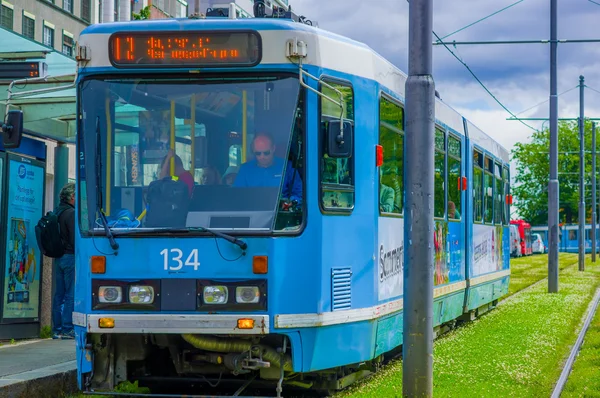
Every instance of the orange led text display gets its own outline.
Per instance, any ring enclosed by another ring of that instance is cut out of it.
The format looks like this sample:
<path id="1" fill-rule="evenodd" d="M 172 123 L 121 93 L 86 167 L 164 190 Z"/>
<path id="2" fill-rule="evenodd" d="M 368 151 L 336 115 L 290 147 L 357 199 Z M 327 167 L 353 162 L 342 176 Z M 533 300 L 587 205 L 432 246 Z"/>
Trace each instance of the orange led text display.
<path id="1" fill-rule="evenodd" d="M 235 64 L 255 64 L 258 59 L 258 50 L 256 36 L 248 33 L 202 34 L 187 34 L 179 32 L 178 34 L 168 35 L 159 33 L 139 35 L 140 34 L 121 35 L 115 36 L 112 41 L 111 58 L 115 65 L 141 65 L 145 64 L 156 65 L 202 65 Z"/>

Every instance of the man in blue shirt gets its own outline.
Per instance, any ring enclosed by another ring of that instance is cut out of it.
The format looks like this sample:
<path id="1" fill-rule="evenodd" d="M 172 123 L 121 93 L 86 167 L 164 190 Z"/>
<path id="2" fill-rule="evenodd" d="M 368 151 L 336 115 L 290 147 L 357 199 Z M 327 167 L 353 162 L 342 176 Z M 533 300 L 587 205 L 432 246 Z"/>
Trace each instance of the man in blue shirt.
<path id="1" fill-rule="evenodd" d="M 274 156 L 275 146 L 271 137 L 265 133 L 260 133 L 255 136 L 252 147 L 255 159 L 242 164 L 233 185 L 235 187 L 271 187 L 280 185 L 284 166 L 284 160 Z M 302 202 L 302 182 L 299 173 L 294 170 L 290 161 L 288 161 L 285 173 L 284 183 L 282 193 L 282 197 Z"/>

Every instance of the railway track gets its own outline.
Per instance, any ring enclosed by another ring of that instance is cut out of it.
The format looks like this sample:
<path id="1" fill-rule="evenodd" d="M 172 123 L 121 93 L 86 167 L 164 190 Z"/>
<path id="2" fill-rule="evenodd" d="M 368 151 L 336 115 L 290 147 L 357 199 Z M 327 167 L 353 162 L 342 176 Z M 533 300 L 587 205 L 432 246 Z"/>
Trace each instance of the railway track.
<path id="1" fill-rule="evenodd" d="M 577 339 L 571 350 L 570 354 L 564 366 L 560 377 L 550 398 L 559 398 L 567 382 L 574 363 L 583 343 L 586 334 L 598 308 L 600 301 L 600 288 L 598 288 L 592 301 L 588 309 L 582 329 L 581 329 Z"/>

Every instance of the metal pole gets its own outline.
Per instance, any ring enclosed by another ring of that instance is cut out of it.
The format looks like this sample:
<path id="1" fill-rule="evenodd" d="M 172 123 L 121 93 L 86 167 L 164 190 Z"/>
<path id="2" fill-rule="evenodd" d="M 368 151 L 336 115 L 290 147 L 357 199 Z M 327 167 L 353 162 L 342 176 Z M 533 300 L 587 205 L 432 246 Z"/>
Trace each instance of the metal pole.
<path id="1" fill-rule="evenodd" d="M 559 250 L 558 245 L 559 197 L 558 166 L 558 107 L 557 84 L 557 0 L 551 0 L 551 27 L 550 31 L 551 35 L 550 52 L 550 111 L 550 175 L 548 189 L 548 217 L 549 237 L 548 276 L 548 293 L 558 293 L 558 256 Z"/>
<path id="2" fill-rule="evenodd" d="M 592 191 L 592 227 L 591 234 L 592 246 L 592 262 L 596 262 L 596 123 L 592 123 L 592 167 L 591 175 Z"/>
<path id="3" fill-rule="evenodd" d="M 69 148 L 63 143 L 60 141 L 54 149 L 54 201 L 53 205 L 55 209 L 59 205 L 60 201 L 60 192 L 65 185 L 66 185 L 68 181 L 69 161 Z"/>
<path id="4" fill-rule="evenodd" d="M 585 196 L 584 175 L 585 171 L 584 152 L 584 77 L 580 75 L 580 106 L 579 129 L 580 148 L 579 193 L 580 198 L 579 203 L 579 251 L 578 266 L 579 264 L 579 271 L 584 271 L 585 267 L 584 263 L 585 259 L 585 204 Z"/>
<path id="5" fill-rule="evenodd" d="M 406 210 L 404 233 L 405 251 L 403 292 L 405 305 L 403 327 L 403 395 L 412 397 L 417 396 L 433 397 L 433 323 L 432 319 L 434 254 L 433 250 L 434 164 L 435 86 L 432 74 L 432 50 L 433 0 L 411 0 L 409 6 L 409 75 L 405 85 L 406 89 L 406 157 L 407 161 L 406 176 Z"/>

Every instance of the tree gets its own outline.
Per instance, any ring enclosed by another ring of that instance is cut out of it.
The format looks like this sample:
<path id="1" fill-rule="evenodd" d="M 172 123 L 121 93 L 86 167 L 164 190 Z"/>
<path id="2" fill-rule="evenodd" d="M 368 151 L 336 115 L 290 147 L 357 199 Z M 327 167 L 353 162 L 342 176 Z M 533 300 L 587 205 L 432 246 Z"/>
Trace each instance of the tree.
<path id="1" fill-rule="evenodd" d="M 150 19 L 150 6 L 147 6 L 142 9 L 141 9 L 139 14 L 135 13 L 132 13 L 134 21 L 135 20 L 143 20 Z"/>
<path id="2" fill-rule="evenodd" d="M 548 218 L 548 198 L 549 164 L 549 129 L 533 133 L 530 142 L 516 144 L 512 152 L 512 161 L 516 162 L 517 173 L 515 177 L 515 184 L 512 188 L 512 192 L 515 198 L 514 206 L 518 209 L 521 217 L 533 225 L 546 225 Z M 579 130 L 577 121 L 559 123 L 558 140 L 559 154 L 558 158 L 559 196 L 559 218 L 561 222 L 572 223 L 577 221 L 579 202 Z M 591 121 L 586 121 L 584 133 L 585 155 L 585 171 L 586 207 L 590 207 L 591 189 L 591 134 L 592 126 Z"/>

